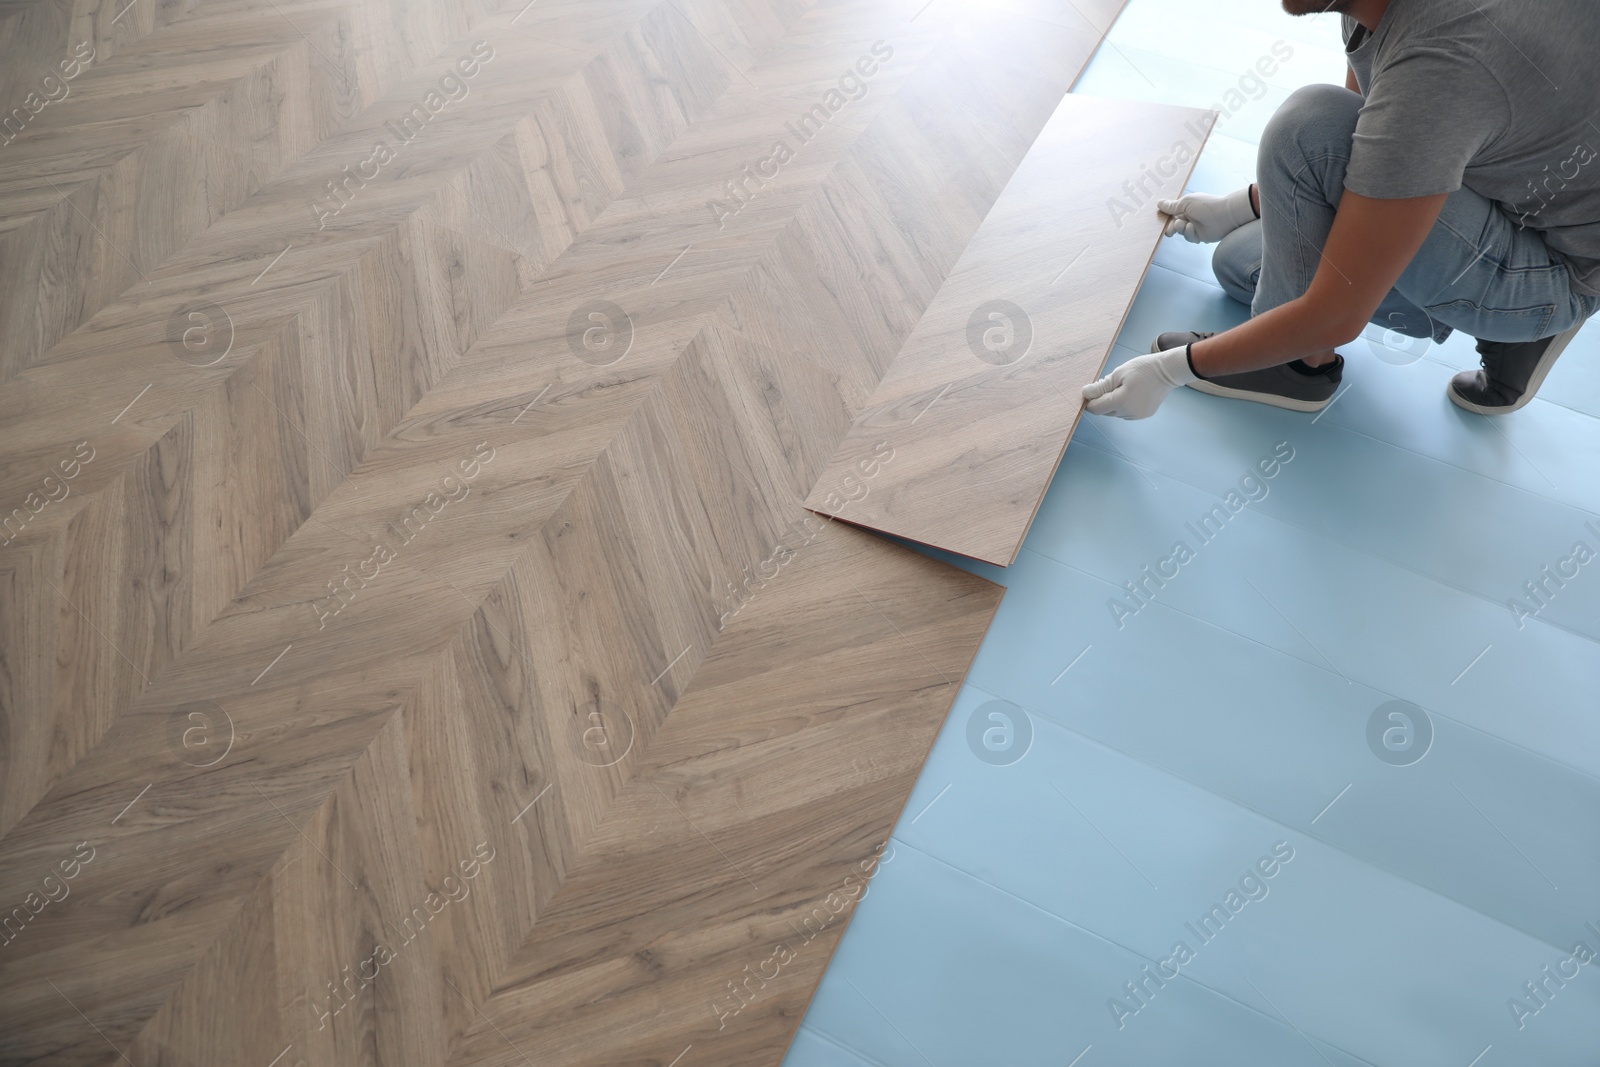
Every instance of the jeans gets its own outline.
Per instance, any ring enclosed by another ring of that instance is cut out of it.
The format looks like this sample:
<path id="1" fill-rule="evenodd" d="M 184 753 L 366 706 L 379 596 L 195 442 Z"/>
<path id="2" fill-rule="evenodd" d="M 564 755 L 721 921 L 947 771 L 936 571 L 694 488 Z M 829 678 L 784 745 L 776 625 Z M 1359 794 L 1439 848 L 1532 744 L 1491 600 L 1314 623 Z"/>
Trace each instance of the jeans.
<path id="1" fill-rule="evenodd" d="M 1532 341 L 1567 331 L 1600 310 L 1600 298 L 1573 292 L 1566 264 L 1547 248 L 1538 231 L 1520 227 L 1492 201 L 1464 187 L 1449 195 L 1438 222 L 1370 321 L 1402 335 L 1443 342 L 1455 328 L 1477 339 L 1504 342 Z M 1223 289 L 1258 315 L 1306 293 L 1318 268 L 1344 184 L 1362 96 L 1337 85 L 1310 85 L 1295 91 L 1271 119 L 1260 142 L 1257 183 L 1263 216 L 1223 238 L 1214 253 L 1213 268 Z"/>

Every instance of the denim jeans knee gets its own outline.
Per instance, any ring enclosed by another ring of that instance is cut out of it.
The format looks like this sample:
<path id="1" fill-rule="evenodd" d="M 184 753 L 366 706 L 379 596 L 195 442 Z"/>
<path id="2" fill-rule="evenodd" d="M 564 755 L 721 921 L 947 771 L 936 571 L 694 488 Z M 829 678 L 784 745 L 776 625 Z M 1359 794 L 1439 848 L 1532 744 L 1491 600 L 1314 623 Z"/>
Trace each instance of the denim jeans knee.
<path id="1" fill-rule="evenodd" d="M 1268 122 L 1260 140 L 1257 171 L 1264 198 L 1289 194 L 1281 183 L 1321 186 L 1327 203 L 1335 206 L 1342 193 L 1343 163 L 1347 163 L 1363 98 L 1339 85 L 1311 84 L 1293 91 Z M 1330 156 L 1341 159 L 1341 165 L 1333 167 L 1307 166 L 1308 161 L 1326 160 Z M 1338 178 L 1338 188 L 1327 188 L 1324 179 Z"/>

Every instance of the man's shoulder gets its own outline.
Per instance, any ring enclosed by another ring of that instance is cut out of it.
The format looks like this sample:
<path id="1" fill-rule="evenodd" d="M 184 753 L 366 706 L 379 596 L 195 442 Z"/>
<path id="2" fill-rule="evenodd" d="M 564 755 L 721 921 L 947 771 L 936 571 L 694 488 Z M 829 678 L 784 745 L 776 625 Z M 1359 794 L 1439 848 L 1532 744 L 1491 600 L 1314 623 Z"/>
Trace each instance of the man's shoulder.
<path id="1" fill-rule="evenodd" d="M 1453 61 L 1464 75 L 1486 72 L 1497 81 L 1510 74 L 1526 73 L 1521 69 L 1531 63 L 1535 69 L 1572 70 L 1575 62 L 1589 68 L 1587 56 L 1578 61 L 1571 55 L 1573 42 L 1600 40 L 1600 0 L 1541 0 L 1533 5 L 1524 0 L 1392 0 L 1376 35 L 1375 71 L 1424 55 L 1434 63 Z"/>
<path id="2" fill-rule="evenodd" d="M 1393 0 L 1384 17 L 1383 36 L 1411 42 L 1449 40 L 1469 48 L 1488 43 L 1496 48 L 1507 47 L 1519 36 L 1536 37 L 1556 32 L 1563 28 L 1582 37 L 1600 27 L 1600 4 L 1592 0 L 1543 0 L 1532 6 L 1524 0 Z M 1343 15 L 1345 35 L 1348 40 L 1353 20 Z"/>
<path id="3" fill-rule="evenodd" d="M 1406 40 L 1439 39 L 1471 40 L 1479 31 L 1492 30 L 1492 18 L 1484 11 L 1483 4 L 1493 0 L 1391 0 L 1391 6 L 1384 20 L 1390 23 L 1388 37 Z"/>

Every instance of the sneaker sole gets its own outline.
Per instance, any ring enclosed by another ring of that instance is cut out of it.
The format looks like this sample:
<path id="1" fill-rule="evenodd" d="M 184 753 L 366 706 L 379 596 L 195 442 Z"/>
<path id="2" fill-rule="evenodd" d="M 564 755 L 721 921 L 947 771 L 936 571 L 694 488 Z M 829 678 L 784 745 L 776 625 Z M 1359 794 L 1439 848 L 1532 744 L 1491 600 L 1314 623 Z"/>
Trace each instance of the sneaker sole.
<path id="1" fill-rule="evenodd" d="M 1528 386 L 1516 402 L 1509 406 L 1497 407 L 1479 405 L 1467 400 L 1458 394 L 1452 381 L 1447 387 L 1447 395 L 1451 401 L 1464 410 L 1483 415 L 1495 415 L 1515 412 L 1525 406 L 1534 398 L 1553 365 L 1586 323 L 1581 322 L 1562 335 L 1558 335 L 1537 364 Z"/>
<path id="2" fill-rule="evenodd" d="M 1337 393 L 1322 401 L 1299 400 L 1291 398 L 1229 388 L 1210 381 L 1198 380 L 1186 384 L 1187 387 L 1210 395 L 1265 404 L 1283 409 L 1306 413 L 1318 412 L 1331 403 Z M 1153 347 L 1152 352 L 1161 351 Z"/>
<path id="3" fill-rule="evenodd" d="M 1250 401 L 1289 410 L 1306 413 L 1316 412 L 1328 406 L 1332 402 L 1333 397 L 1320 401 L 1303 400 L 1225 387 L 1209 381 L 1197 381 L 1188 383 L 1186 387 L 1215 396 Z"/>

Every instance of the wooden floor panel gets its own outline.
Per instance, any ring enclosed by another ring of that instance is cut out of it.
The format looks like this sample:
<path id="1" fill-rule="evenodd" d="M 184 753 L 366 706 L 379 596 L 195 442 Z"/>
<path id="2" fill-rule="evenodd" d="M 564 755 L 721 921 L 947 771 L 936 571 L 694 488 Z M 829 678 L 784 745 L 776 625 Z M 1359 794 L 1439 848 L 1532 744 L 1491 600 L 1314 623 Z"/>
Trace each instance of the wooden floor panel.
<path id="1" fill-rule="evenodd" d="M 994 607 L 994 589 L 969 577 L 947 585 L 927 560 L 882 552 L 868 536 L 841 526 L 824 526 L 793 562 L 793 577 L 778 580 L 732 622 L 659 732 L 588 862 L 572 871 L 451 1063 L 517 1062 L 512 1043 L 550 1063 L 665 1063 L 695 1043 L 698 1063 L 775 1062 L 774 1030 L 786 1016 L 797 1020 L 844 924 L 829 922 L 776 982 L 763 986 L 759 1010 L 720 1025 L 715 1005 L 738 1004 L 728 992 L 811 912 L 881 848 L 946 711 L 953 687 Z M 573 1029 L 550 1025 L 563 1001 L 586 988 L 578 1003 L 652 976 L 658 954 L 678 981 L 652 984 L 649 1007 L 667 1013 L 645 1028 L 625 997 L 582 1010 Z M 639 884 L 640 869 L 657 872 L 651 885 Z M 618 930 L 616 914 L 636 916 Z M 736 722 L 719 709 L 739 707 Z"/>
<path id="2" fill-rule="evenodd" d="M 881 381 L 807 499 L 807 506 L 876 529 L 1003 566 L 1013 562 L 1081 414 L 1081 387 L 1098 377 L 1162 232 L 1160 215 L 1134 207 L 1182 192 L 1215 113 L 1158 105 L 1071 96 L 1064 99 Z M 870 496 L 842 511 L 833 488 L 860 468 L 882 440 L 894 441 L 897 457 L 893 469 L 874 480 Z"/>
<path id="3" fill-rule="evenodd" d="M 728 988 L 882 845 L 997 604 L 998 588 L 806 512 L 800 503 L 1102 32 L 1064 1 L 1015 3 L 1003 17 L 903 3 L 682 0 L 523 5 L 238 4 L 132 10 L 67 104 L 49 106 L 0 156 L 0 268 L 19 292 L 0 393 L 0 505 L 13 510 L 0 564 L 0 903 L 24 906 L 0 944 L 0 1064 L 411 1063 L 540 1062 L 665 1064 L 777 1063 L 844 924 L 841 910 L 752 1005 L 718 1027 Z M 449 104 L 320 230 L 312 204 L 480 38 L 495 45 L 464 98 Z M 782 169 L 734 201 L 729 187 L 881 40 L 894 51 Z M 60 903 L 24 905 L 79 841 L 95 849 Z M 102 121 L 92 104 L 147 92 L 162 85 L 168 112 Z M 609 304 L 622 355 L 581 343 L 593 301 Z M 214 55 L 148 65 L 207 26 Z M 70 165 L 82 173 L 52 201 L 27 178 Z"/>

